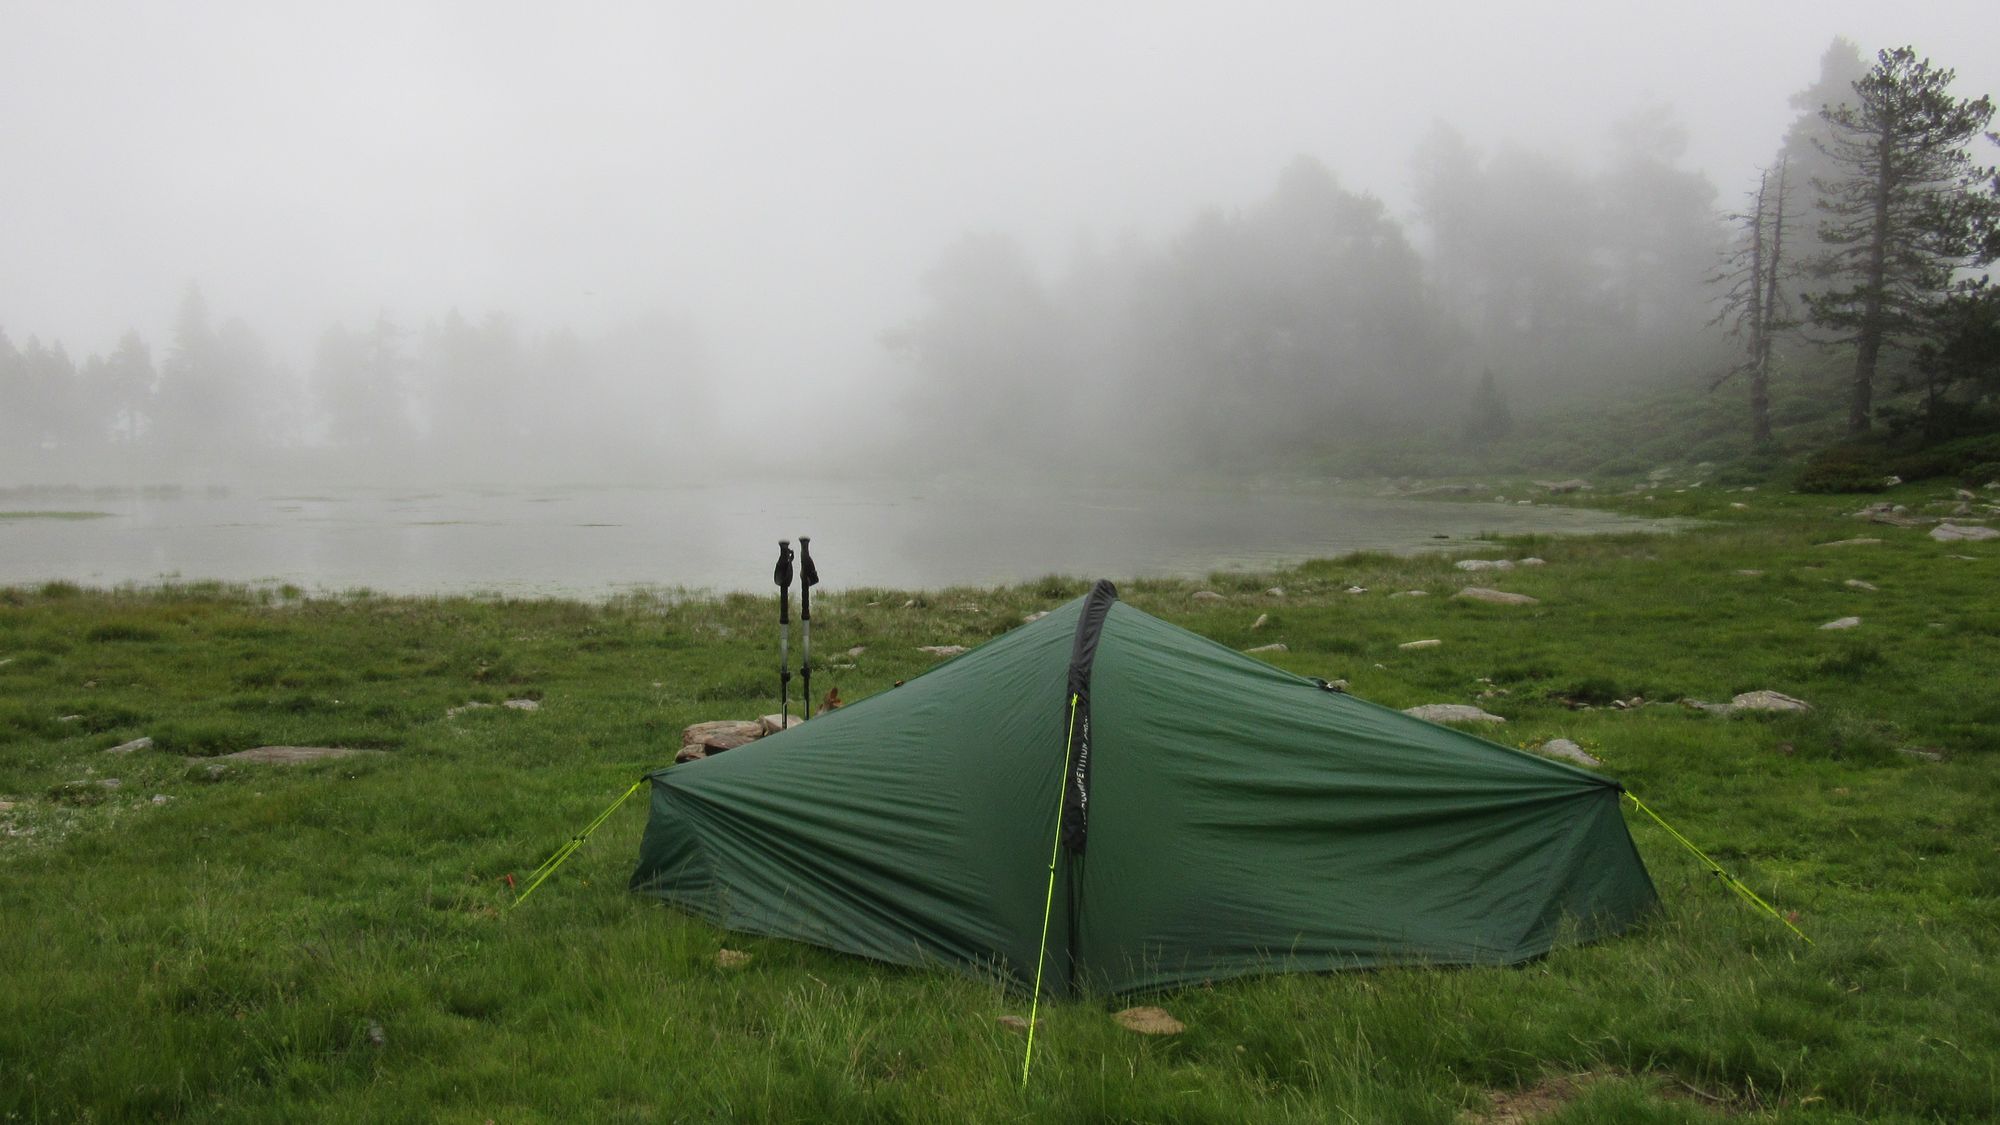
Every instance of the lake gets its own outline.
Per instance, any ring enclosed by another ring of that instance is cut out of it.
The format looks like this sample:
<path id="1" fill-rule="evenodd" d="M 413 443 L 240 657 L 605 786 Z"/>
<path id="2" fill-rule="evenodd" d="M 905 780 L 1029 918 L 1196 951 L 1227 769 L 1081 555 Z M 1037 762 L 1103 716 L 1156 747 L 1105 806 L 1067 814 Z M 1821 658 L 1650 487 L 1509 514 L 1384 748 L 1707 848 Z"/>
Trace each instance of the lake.
<path id="1" fill-rule="evenodd" d="M 134 493 L 20 493 L 0 497 L 0 586 L 66 580 L 92 586 L 212 579 L 249 583 L 292 583 L 310 590 L 601 597 L 646 588 L 769 590 L 777 539 L 811 535 L 824 588 L 889 587 L 918 589 L 1024 581 L 1052 573 L 1080 577 L 1201 576 L 1217 570 L 1259 570 L 1364 549 L 1404 553 L 1447 546 L 1484 532 L 1569 534 L 1670 529 L 1676 524 L 1573 508 L 1382 498 L 1345 487 L 1117 487 L 1033 490 L 986 482 L 890 483 L 879 481 L 663 487 L 246 490 Z"/>

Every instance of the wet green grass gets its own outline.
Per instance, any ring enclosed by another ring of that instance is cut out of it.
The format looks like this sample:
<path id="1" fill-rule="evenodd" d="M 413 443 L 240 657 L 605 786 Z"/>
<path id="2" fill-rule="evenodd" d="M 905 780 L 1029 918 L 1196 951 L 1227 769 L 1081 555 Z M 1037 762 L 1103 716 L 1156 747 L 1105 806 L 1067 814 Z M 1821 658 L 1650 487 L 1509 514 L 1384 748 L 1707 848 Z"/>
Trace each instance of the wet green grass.
<path id="1" fill-rule="evenodd" d="M 1473 701 L 1510 721 L 1488 733 L 1517 744 L 1566 735 L 1814 937 L 1809 948 L 1729 895 L 1650 822 L 1632 828 L 1667 905 L 1664 918 L 1632 934 L 1511 969 L 1393 971 L 1239 981 L 1152 997 L 1189 1026 L 1171 1039 L 1121 1031 L 1099 1001 L 1044 1006 L 1031 1088 L 1017 1089 L 1022 1038 L 995 1021 L 1026 1006 L 989 984 L 730 934 L 624 893 L 644 812 L 631 801 L 525 907 L 509 912 L 510 887 L 644 771 L 670 760 L 683 724 L 774 711 L 772 599 L 636 597 L 604 604 L 340 597 L 203 585 L 114 593 L 55 585 L 0 591 L 0 837 L 0 1112 L 21 1119 L 593 1121 L 1472 1121 L 1517 1095 L 1558 1121 L 1964 1121 L 2000 1118 L 2000 755 L 2000 544 L 1947 544 L 1847 516 L 1857 501 L 1666 487 L 1615 504 L 1708 522 L 1681 536 L 1517 540 L 1478 545 L 1477 558 L 1541 556 L 1546 566 L 1466 575 L 1442 557 L 1355 556 L 1268 574 L 1120 584 L 1128 602 L 1238 648 L 1284 642 L 1271 660 L 1390 705 Z M 1085 580 L 1053 578 L 1002 590 L 848 591 L 815 596 L 816 688 L 859 699 L 933 665 L 918 644 L 975 644 L 1083 591 Z M 210 766 L 212 756 L 263 744 L 343 745 L 387 752 L 302 766 Z M 1814 703 L 1804 716 L 1707 716 L 1670 701 L 1775 689 Z M 1540 605 L 1505 608 L 1451 599 L 1466 584 L 1529 593 Z M 1920 510 L 1941 492 L 1912 486 L 1890 496 Z M 448 708 L 525 697 L 538 711 Z M 718 968 L 723 947 L 754 954 L 747 968 Z M 1852 614 L 1861 627 L 1828 633 L 1817 626 Z M 104 753 L 143 734 L 151 750 Z"/>

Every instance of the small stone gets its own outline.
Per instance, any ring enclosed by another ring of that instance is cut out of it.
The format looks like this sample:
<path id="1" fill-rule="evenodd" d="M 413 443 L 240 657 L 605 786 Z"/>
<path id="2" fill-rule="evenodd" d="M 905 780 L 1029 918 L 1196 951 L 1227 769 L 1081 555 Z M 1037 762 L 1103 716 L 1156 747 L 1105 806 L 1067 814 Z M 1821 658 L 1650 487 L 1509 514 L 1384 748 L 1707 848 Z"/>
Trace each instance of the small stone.
<path id="1" fill-rule="evenodd" d="M 1455 567 L 1463 571 L 1505 570 L 1512 569 L 1515 565 L 1512 561 L 1503 559 L 1497 560 L 1465 559 L 1454 563 Z"/>
<path id="2" fill-rule="evenodd" d="M 1731 706 L 1736 709 L 1756 711 L 1803 712 L 1812 710 L 1812 706 L 1804 701 L 1774 691 L 1759 690 L 1735 695 L 1731 701 Z"/>
<path id="3" fill-rule="evenodd" d="M 1404 714 L 1433 723 L 1464 722 L 1505 723 L 1505 719 L 1473 706 L 1460 704 L 1428 704 L 1404 709 Z"/>
<path id="4" fill-rule="evenodd" d="M 147 749 L 153 747 L 153 740 L 149 737 L 140 737 L 107 749 L 104 753 L 112 753 L 125 754 Z"/>
<path id="5" fill-rule="evenodd" d="M 386 1035 L 383 1026 L 379 1021 L 371 1019 L 367 1022 L 366 1033 L 366 1038 L 371 1045 L 379 1048 L 386 1045 Z"/>
<path id="6" fill-rule="evenodd" d="M 1024 1033 L 1028 1027 L 1028 1022 L 1024 1017 L 1009 1014 L 997 1017 L 996 1022 L 1003 1028 L 1012 1031 Z"/>
<path id="7" fill-rule="evenodd" d="M 1282 653 L 1290 651 L 1285 643 L 1279 642 L 1256 647 L 1245 650 L 1247 654 L 1268 653 Z"/>
<path id="8" fill-rule="evenodd" d="M 11 811 L 17 807 L 17 803 L 12 801 L 0 800 L 0 813 Z"/>
<path id="9" fill-rule="evenodd" d="M 1955 499 L 1962 501 L 1973 501 L 1978 499 L 1977 494 L 1967 489 L 1960 488 L 1955 491 Z"/>
<path id="10" fill-rule="evenodd" d="M 122 780 L 118 778 L 106 778 L 95 782 L 98 786 L 106 790 L 116 790 L 122 787 Z"/>
<path id="11" fill-rule="evenodd" d="M 1540 600 L 1528 595 L 1478 587 L 1468 587 L 1453 595 L 1454 599 L 1464 599 L 1499 605 L 1538 605 Z"/>
<path id="12" fill-rule="evenodd" d="M 1735 571 L 1735 575 L 1746 577 L 1759 577 L 1764 575 L 1765 571 L 1757 569 L 1739 569 Z"/>
<path id="13" fill-rule="evenodd" d="M 534 712 L 539 710 L 540 705 L 538 701 L 526 698 L 521 699 L 512 699 L 504 701 L 502 706 L 509 709 L 526 712 Z"/>
<path id="14" fill-rule="evenodd" d="M 1022 619 L 1023 623 L 1032 623 L 1048 616 L 1050 611 L 1044 610 L 1024 615 Z"/>
<path id="15" fill-rule="evenodd" d="M 1441 639 L 1424 639 L 1399 644 L 1399 649 L 1407 651 L 1437 647 L 1442 644 Z"/>
<path id="16" fill-rule="evenodd" d="M 1582 490 L 1589 490 L 1592 486 L 1586 481 L 1582 479 L 1571 479 L 1557 482 L 1536 481 L 1535 483 L 1546 488 L 1549 493 L 1558 495 L 1570 493 Z"/>
<path id="17" fill-rule="evenodd" d="M 846 651 L 846 655 L 850 658 L 857 658 L 866 652 L 866 646 L 857 645 Z"/>
<path id="18" fill-rule="evenodd" d="M 1819 630 L 1841 630 L 1850 629 L 1858 626 L 1863 622 L 1860 617 L 1849 616 L 1839 618 L 1819 626 Z"/>
<path id="19" fill-rule="evenodd" d="M 916 599 L 910 599 L 905 601 L 901 608 L 908 609 L 916 608 L 917 604 Z"/>
<path id="20" fill-rule="evenodd" d="M 1681 706 L 1693 710 L 1697 710 L 1707 714 L 1725 716 L 1733 713 L 1736 708 L 1732 704 L 1720 703 L 1714 703 L 1692 698 L 1683 698 L 1680 702 Z"/>
<path id="21" fill-rule="evenodd" d="M 1357 585 L 1346 588 L 1344 592 L 1350 595 L 1363 594 L 1367 592 L 1366 588 Z"/>
<path id="22" fill-rule="evenodd" d="M 1937 542 L 1980 541 L 2000 539 L 2000 530 L 1988 527 L 1973 525 L 1963 525 L 1945 522 L 1932 529 L 1928 535 Z"/>
<path id="23" fill-rule="evenodd" d="M 939 657 L 947 658 L 961 655 L 970 650 L 964 646 L 956 645 L 935 645 L 933 646 L 919 646 L 918 651 Z"/>
<path id="24" fill-rule="evenodd" d="M 162 794 L 154 794 L 150 799 L 151 803 L 157 806 L 166 805 L 172 800 L 172 797 Z"/>
<path id="25" fill-rule="evenodd" d="M 1843 583 L 1846 587 L 1864 591 L 1877 591 L 1878 587 L 1866 581 L 1857 579 L 1848 579 Z"/>
<path id="26" fill-rule="evenodd" d="M 1390 595 L 1391 598 L 1400 597 L 1424 597 L 1429 596 L 1427 591 L 1418 589 L 1412 589 L 1398 592 Z"/>
<path id="27" fill-rule="evenodd" d="M 1547 741 L 1537 748 L 1537 752 L 1543 755 L 1567 760 L 1586 767 L 1598 767 L 1603 763 L 1585 751 L 1578 743 L 1566 738 L 1557 738 Z"/>
<path id="28" fill-rule="evenodd" d="M 490 703 L 474 701 L 448 708 L 446 712 L 446 718 L 452 718 L 469 711 L 481 709 L 490 709 L 495 706 Z"/>
<path id="29" fill-rule="evenodd" d="M 1526 567 L 1536 567 L 1546 565 L 1546 561 L 1538 557 L 1528 557 L 1516 561 L 1516 565 Z"/>
<path id="30" fill-rule="evenodd" d="M 801 715 L 780 713 L 773 713 L 760 717 L 758 723 L 763 735 L 775 734 L 807 721 Z"/>
<path id="31" fill-rule="evenodd" d="M 719 968 L 731 970 L 743 968 L 751 963 L 753 955 L 747 952 L 724 948 L 719 950 L 716 957 L 716 963 Z"/>
<path id="32" fill-rule="evenodd" d="M 1862 537 L 1846 539 L 1819 544 L 1816 546 L 1825 547 L 1838 547 L 1881 544 L 1883 539 Z"/>
<path id="33" fill-rule="evenodd" d="M 1253 631 L 1260 630 L 1269 622 L 1269 614 L 1260 614 L 1253 623 L 1251 627 Z"/>
<path id="34" fill-rule="evenodd" d="M 1741 502 L 1731 502 L 1729 506 L 1733 509 L 1740 510 L 1748 510 L 1749 505 Z"/>
<path id="35" fill-rule="evenodd" d="M 1264 592 L 1267 596 L 1276 597 L 1282 597 L 1286 596 L 1285 590 L 1281 587 L 1274 586 L 1266 589 Z"/>
<path id="36" fill-rule="evenodd" d="M 1153 1035 L 1169 1035 L 1178 1034 L 1185 1030 L 1185 1025 L 1162 1008 L 1151 1006 L 1142 1006 L 1122 1010 L 1114 1014 L 1113 1018 L 1122 1028 L 1142 1034 Z"/>
<path id="37" fill-rule="evenodd" d="M 1191 594 L 1191 600 L 1198 601 L 1222 601 L 1226 599 L 1221 594 L 1208 590 L 1201 590 Z"/>

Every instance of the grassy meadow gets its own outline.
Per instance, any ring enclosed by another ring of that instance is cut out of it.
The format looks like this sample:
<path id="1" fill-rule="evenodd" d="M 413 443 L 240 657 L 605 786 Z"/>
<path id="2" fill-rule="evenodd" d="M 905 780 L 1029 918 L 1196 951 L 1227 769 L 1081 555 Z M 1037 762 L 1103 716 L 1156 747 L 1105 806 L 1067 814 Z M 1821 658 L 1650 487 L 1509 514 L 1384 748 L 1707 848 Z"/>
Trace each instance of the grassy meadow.
<path id="1" fill-rule="evenodd" d="M 1813 937 L 1811 947 L 1725 891 L 1659 827 L 1627 816 L 1666 909 L 1631 934 L 1509 969 L 1407 969 L 1233 981 L 1149 997 L 1045 1004 L 1031 1085 L 1018 1086 L 1023 1038 L 997 1017 L 1026 1014 L 1026 1000 L 978 979 L 880 966 L 796 944 L 731 934 L 625 892 L 645 805 L 631 800 L 523 907 L 508 909 L 516 883 L 646 770 L 670 762 L 686 723 L 775 712 L 773 598 L 641 596 L 604 603 L 392 598 L 205 586 L 98 592 L 62 584 L 0 591 L 0 1114 L 10 1121 L 1162 1121 L 1435 1122 L 1978 1121 L 2000 1116 L 2000 542 L 1951 544 L 1851 516 L 1861 501 L 1659 483 L 1650 493 L 1563 500 L 1706 521 L 1677 536 L 1499 540 L 1468 545 L 1460 557 L 1546 559 L 1546 565 L 1468 575 L 1445 555 L 1319 560 L 1279 574 L 1120 583 L 1133 605 L 1238 648 L 1285 643 L 1270 660 L 1384 704 L 1475 703 L 1510 720 L 1481 732 L 1516 745 L 1566 736 Z M 824 591 L 815 597 L 816 688 L 859 700 L 935 664 L 917 645 L 977 644 L 1086 589 L 1081 575 L 1000 589 Z M 366 748 L 384 752 L 295 766 L 211 763 L 215 755 L 271 744 Z M 1805 715 L 1711 715 L 1678 703 L 1775 689 L 1814 704 Z M 1188 1027 L 1171 1038 L 1125 1032 L 1107 1013 L 1136 1002 L 1162 1005 Z M 1874 496 L 1938 515 L 1956 499 L 1934 483 Z M 1531 594 L 1537 606 L 1489 606 L 1449 597 L 1467 584 Z M 722 949 L 751 953 L 747 966 L 721 967 Z M 150 749 L 105 752 L 144 735 Z"/>

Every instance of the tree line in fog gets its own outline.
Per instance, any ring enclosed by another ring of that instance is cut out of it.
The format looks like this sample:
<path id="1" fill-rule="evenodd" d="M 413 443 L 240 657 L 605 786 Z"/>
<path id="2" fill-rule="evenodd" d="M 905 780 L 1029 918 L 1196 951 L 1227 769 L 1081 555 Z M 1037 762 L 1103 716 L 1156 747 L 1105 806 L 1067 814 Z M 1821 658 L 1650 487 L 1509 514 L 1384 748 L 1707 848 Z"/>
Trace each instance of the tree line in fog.
<path id="1" fill-rule="evenodd" d="M 1475 444 L 1504 435 L 1516 413 L 1680 380 L 1746 396 L 1746 436 L 1769 441 L 1773 373 L 1785 363 L 1845 364 L 1850 429 L 1868 430 L 1883 399 L 1921 387 L 1925 425 L 1977 425 L 1997 392 L 1994 296 L 1970 270 L 1994 259 L 2000 181 L 1970 154 L 1993 113 L 1990 101 L 1953 96 L 1949 74 L 1903 49 L 1866 61 L 1852 44 L 1836 40 L 1814 81 L 1792 99 L 1797 116 L 1741 207 L 1723 206 L 1711 181 L 1684 165 L 1685 137 L 1663 107 L 1626 118 L 1595 165 L 1517 145 L 1487 145 L 1441 124 L 1413 144 L 1413 213 L 1406 222 L 1311 156 L 1294 160 L 1259 201 L 1196 215 L 1170 237 L 1081 239 L 1061 268 L 1047 269 L 1008 233 L 969 234 L 944 251 L 923 279 L 921 308 L 880 336 L 901 377 L 897 456 L 963 466 L 1294 466 L 1345 440 L 1447 431 Z M 330 326 L 301 371 L 277 360 L 249 324 L 215 316 L 190 285 L 170 339 L 157 346 L 129 332 L 110 353 L 76 360 L 59 343 L 0 335 L 0 471 L 33 479 L 213 479 L 276 468 L 354 476 L 652 478 L 701 456 L 716 372 L 690 323 L 665 316 L 587 338 L 497 314 Z"/>

